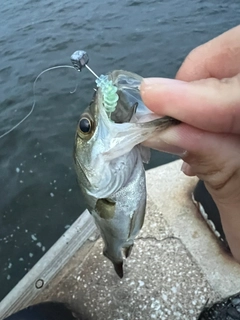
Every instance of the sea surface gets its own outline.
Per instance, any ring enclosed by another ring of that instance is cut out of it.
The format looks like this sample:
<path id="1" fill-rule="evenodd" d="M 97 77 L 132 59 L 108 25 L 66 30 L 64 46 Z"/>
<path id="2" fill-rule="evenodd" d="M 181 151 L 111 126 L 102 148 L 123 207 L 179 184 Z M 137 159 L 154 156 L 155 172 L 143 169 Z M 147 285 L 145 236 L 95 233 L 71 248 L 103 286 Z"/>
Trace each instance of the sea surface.
<path id="1" fill-rule="evenodd" d="M 114 69 L 123 69 L 137 73 L 145 77 L 152 76 L 173 77 L 187 54 L 195 47 L 240 23 L 240 0 L 195 0 L 152 0 L 144 1 L 120 0 L 57 1 L 45 0 L 2 1 L 0 12 L 0 135 L 7 131 L 24 117 L 30 111 L 33 101 L 33 82 L 37 75 L 46 68 L 58 65 L 71 65 L 70 57 L 73 52 L 80 49 L 88 51 L 90 59 L 89 66 L 98 74 L 103 74 Z M 72 156 L 75 130 L 79 116 L 90 101 L 93 93 L 94 77 L 85 69 L 80 73 L 70 69 L 59 69 L 43 74 L 36 85 L 36 107 L 31 116 L 15 130 L 0 140 L 0 301 L 85 209 L 85 204 L 78 187 L 73 166 Z M 155 152 L 148 167 L 152 167 L 174 160 L 173 156 Z M 75 94 L 70 93 L 78 82 L 78 88 Z"/>

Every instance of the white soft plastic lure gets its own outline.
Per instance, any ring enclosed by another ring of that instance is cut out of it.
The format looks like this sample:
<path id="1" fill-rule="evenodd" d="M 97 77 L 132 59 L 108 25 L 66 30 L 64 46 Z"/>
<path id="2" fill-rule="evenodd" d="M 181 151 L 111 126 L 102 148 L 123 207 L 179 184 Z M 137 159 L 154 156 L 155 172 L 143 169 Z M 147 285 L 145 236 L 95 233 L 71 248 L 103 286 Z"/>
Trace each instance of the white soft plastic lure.
<path id="1" fill-rule="evenodd" d="M 150 155 L 149 149 L 140 145 L 158 130 L 163 130 L 172 125 L 180 122 L 170 117 L 159 118 L 148 109 L 142 102 L 139 89 L 142 78 L 138 75 L 125 71 L 117 70 L 112 72 L 106 77 L 101 76 L 97 81 L 98 88 L 90 104 L 81 116 L 76 132 L 74 154 L 75 165 L 79 184 L 88 204 L 88 208 L 93 216 L 102 236 L 105 245 L 103 254 L 111 260 L 118 275 L 123 278 L 123 261 L 122 250 L 128 258 L 134 243 L 134 239 L 143 225 L 146 205 L 146 190 L 145 173 L 143 162 L 148 162 Z"/>

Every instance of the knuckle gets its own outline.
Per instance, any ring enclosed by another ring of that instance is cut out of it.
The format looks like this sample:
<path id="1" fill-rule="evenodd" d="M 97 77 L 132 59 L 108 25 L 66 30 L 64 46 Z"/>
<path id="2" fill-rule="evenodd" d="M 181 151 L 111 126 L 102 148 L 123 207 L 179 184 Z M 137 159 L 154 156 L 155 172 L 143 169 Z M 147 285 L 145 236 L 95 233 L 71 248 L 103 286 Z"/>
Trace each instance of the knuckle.
<path id="1" fill-rule="evenodd" d="M 240 195 L 240 167 L 238 161 L 228 161 L 226 158 L 221 161 L 216 159 L 215 155 L 207 157 L 192 154 L 188 154 L 184 159 L 191 167 L 195 175 L 200 179 L 204 181 L 210 188 L 213 194 L 217 195 L 218 199 L 220 197 L 224 201 L 226 199 L 233 198 Z"/>
<path id="2" fill-rule="evenodd" d="M 205 177 L 206 184 L 210 187 L 211 192 L 218 200 L 221 203 L 229 202 L 230 198 L 234 203 L 234 199 L 239 198 L 240 192 L 239 193 L 240 187 L 240 182 L 239 184 L 240 178 L 239 169 L 235 169 L 226 173 L 226 172 L 223 171 L 209 172 L 209 175 Z"/>

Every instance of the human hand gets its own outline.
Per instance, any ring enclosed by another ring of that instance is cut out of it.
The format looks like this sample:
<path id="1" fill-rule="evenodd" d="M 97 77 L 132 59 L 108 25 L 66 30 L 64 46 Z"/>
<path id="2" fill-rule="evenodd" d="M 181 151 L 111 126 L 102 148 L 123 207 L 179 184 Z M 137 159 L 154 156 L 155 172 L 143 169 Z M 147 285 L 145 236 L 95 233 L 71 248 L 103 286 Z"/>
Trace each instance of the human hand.
<path id="1" fill-rule="evenodd" d="M 156 113 L 162 115 L 167 115 L 182 121 L 180 125 L 170 128 L 147 141 L 147 145 L 156 149 L 179 154 L 184 161 L 182 170 L 188 175 L 196 175 L 205 182 L 207 188 L 217 205 L 220 213 L 223 226 L 229 245 L 234 256 L 240 263 L 240 25 L 192 51 L 185 60 L 178 72 L 175 80 L 156 78 L 145 79 L 141 85 L 142 98 L 147 107 Z"/>

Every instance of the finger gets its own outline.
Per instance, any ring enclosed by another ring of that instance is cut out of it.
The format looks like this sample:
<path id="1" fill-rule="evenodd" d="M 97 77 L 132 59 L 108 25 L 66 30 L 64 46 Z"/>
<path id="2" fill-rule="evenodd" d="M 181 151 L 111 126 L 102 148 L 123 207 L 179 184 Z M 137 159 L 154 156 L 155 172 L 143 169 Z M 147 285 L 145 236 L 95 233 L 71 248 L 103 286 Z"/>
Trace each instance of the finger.
<path id="1" fill-rule="evenodd" d="M 185 124 L 180 124 L 156 135 L 150 139 L 150 146 L 156 149 L 167 152 L 172 152 L 173 148 L 176 147 L 182 150 L 182 158 L 189 166 L 187 174 L 192 175 L 196 175 L 201 179 L 208 183 L 211 187 L 222 200 L 239 196 L 240 180 L 240 138 L 238 135 L 226 134 L 219 134 L 203 131 Z M 234 180 L 234 184 L 228 183 Z M 148 140 L 144 143 L 147 144 Z"/>
<path id="2" fill-rule="evenodd" d="M 194 176 L 196 175 L 194 171 L 190 165 L 186 162 L 183 162 L 181 169 L 182 173 L 183 171 L 185 175 L 190 176 Z"/>
<path id="3" fill-rule="evenodd" d="M 176 80 L 157 78 L 152 78 L 144 79 L 140 87 L 142 99 L 147 107 L 155 113 L 162 115 L 167 115 L 182 121 L 203 130 L 215 132 L 240 133 L 240 74 L 234 77 L 220 80 L 212 78 L 200 80 L 192 82 L 185 82 Z"/>
<path id="4" fill-rule="evenodd" d="M 177 73 L 176 78 L 177 79 L 185 81 L 190 81 L 213 77 L 220 79 L 225 78 L 229 78 L 234 76 L 238 73 L 240 73 L 240 25 L 239 25 L 204 44 L 192 50 L 185 60 Z"/>

